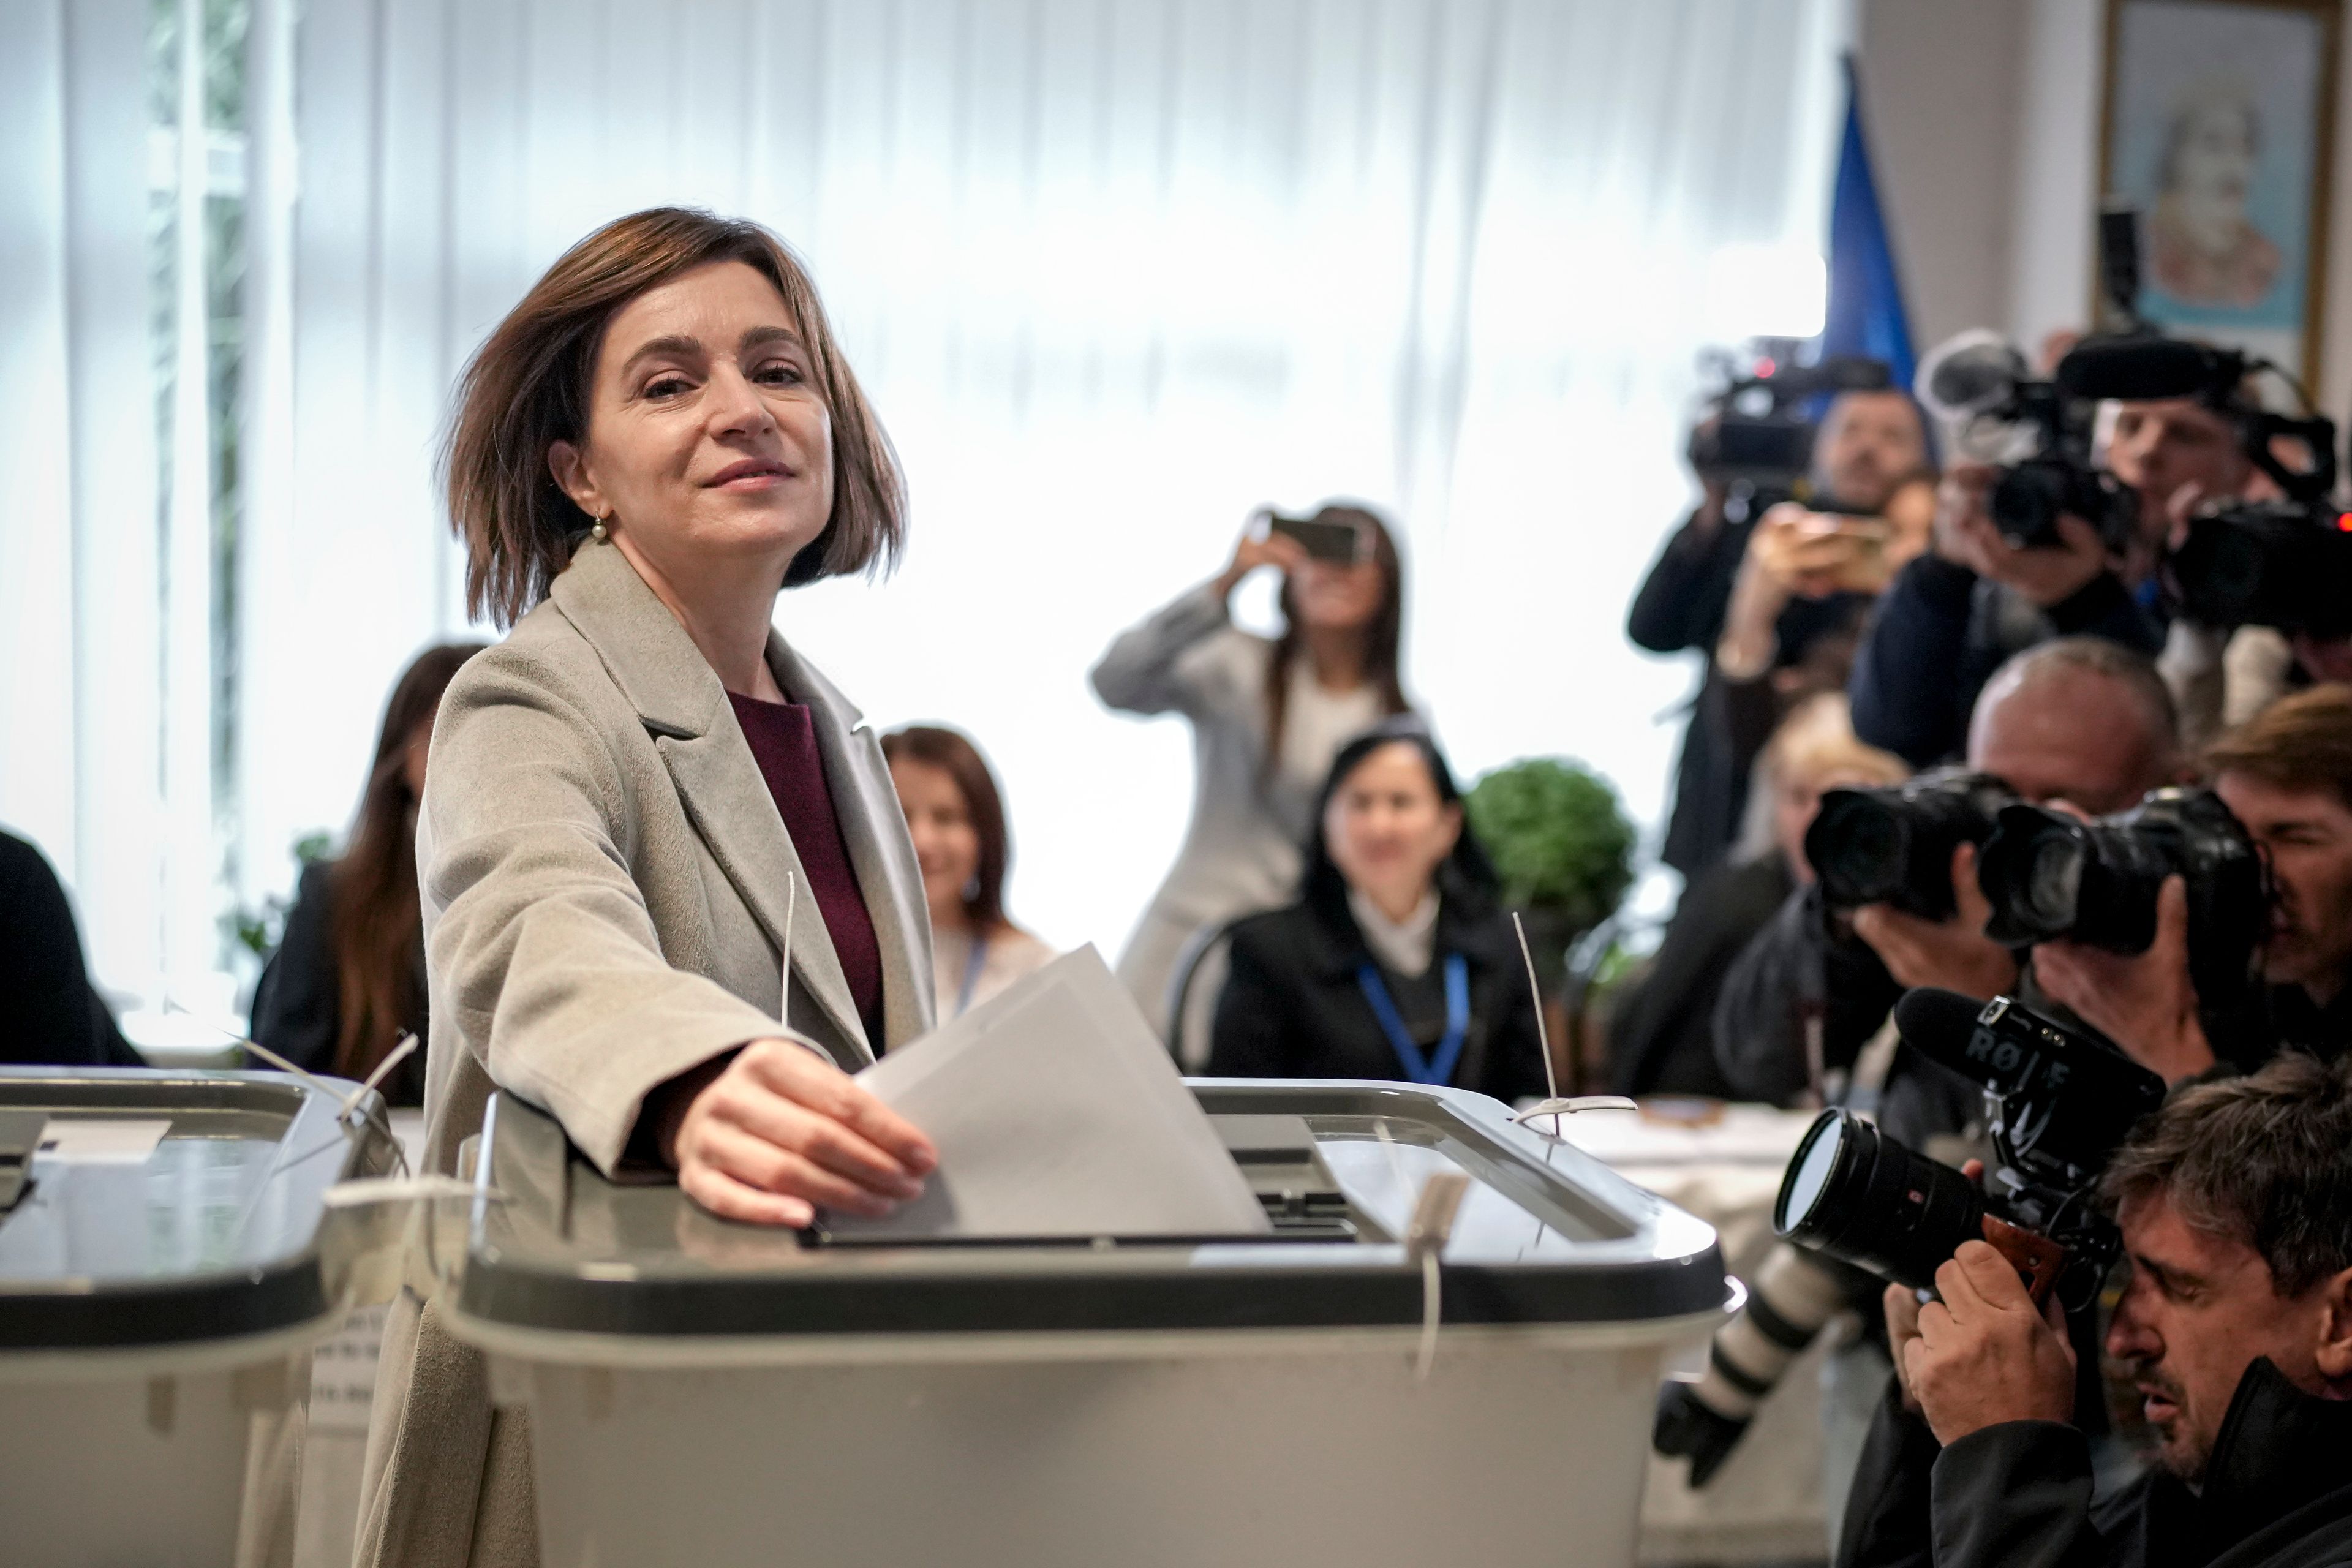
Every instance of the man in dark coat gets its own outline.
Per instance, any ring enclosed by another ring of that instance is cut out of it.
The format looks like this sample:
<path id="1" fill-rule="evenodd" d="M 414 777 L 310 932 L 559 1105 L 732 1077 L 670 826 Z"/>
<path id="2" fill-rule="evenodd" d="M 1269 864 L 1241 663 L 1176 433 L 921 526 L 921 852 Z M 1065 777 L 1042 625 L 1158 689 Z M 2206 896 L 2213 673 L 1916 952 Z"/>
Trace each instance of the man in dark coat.
<path id="1" fill-rule="evenodd" d="M 2134 1132 L 2105 1174 L 2105 1197 L 2115 1206 L 2133 1272 L 2106 1337 L 2107 1355 L 2126 1367 L 2159 1442 L 2152 1469 L 2106 1500 L 2095 1501 L 2090 1450 L 2073 1416 L 2074 1360 L 2055 1306 L 2037 1310 L 2011 1265 L 1985 1242 L 1967 1242 L 1937 1275 L 1940 1300 L 1922 1307 L 1912 1291 L 1890 1287 L 1885 1304 L 1898 1373 L 1870 1436 L 1841 1539 L 1840 1568 L 2314 1568 L 2352 1562 L 2352 1067 L 2291 1051 L 2254 1074 L 2185 1089 Z"/>

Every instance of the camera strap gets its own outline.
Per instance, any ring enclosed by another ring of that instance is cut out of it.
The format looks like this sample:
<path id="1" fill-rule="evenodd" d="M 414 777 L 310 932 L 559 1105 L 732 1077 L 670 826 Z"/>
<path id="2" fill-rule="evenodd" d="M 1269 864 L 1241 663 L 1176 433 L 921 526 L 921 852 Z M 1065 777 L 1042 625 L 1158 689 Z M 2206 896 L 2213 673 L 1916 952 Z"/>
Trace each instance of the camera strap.
<path id="1" fill-rule="evenodd" d="M 1447 1024 L 1433 1058 L 1425 1057 L 1406 1026 L 1376 964 L 1369 960 L 1358 969 L 1358 984 L 1387 1037 L 1409 1082 L 1431 1086 L 1449 1085 L 1464 1048 L 1470 1016 L 1466 958 L 1459 952 L 1447 954 L 1443 963 Z"/>

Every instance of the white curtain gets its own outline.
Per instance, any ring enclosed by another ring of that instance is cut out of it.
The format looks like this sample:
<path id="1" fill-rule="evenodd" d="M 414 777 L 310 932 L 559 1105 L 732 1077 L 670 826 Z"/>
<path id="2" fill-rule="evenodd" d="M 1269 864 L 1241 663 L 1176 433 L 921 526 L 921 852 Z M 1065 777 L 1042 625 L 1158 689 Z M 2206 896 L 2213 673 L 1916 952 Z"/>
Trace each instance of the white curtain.
<path id="1" fill-rule="evenodd" d="M 1657 820 L 1686 671 L 1627 651 L 1624 603 L 1690 489 L 1675 460 L 1703 344 L 1760 327 L 1741 282 L 1805 271 L 1821 243 L 1844 10 L 1840 0 L 305 0 L 298 25 L 264 0 L 254 25 L 257 94 L 289 106 L 282 126 L 252 110 L 245 521 L 238 538 L 235 800 L 219 803 L 240 897 L 286 886 L 293 837 L 348 816 L 390 680 L 419 646 L 467 631 L 429 464 L 454 376 L 489 326 L 560 250 L 600 221 L 653 203 L 697 203 L 767 222 L 803 254 L 909 471 L 915 506 L 909 560 L 893 581 L 831 583 L 782 598 L 778 622 L 883 725 L 940 719 L 974 733 L 1004 779 L 1015 838 L 1013 913 L 1053 941 L 1117 946 L 1176 847 L 1190 789 L 1182 730 L 1106 715 L 1085 686 L 1086 668 L 1118 628 L 1218 568 L 1251 508 L 1361 497 L 1399 521 L 1409 560 L 1408 679 L 1466 774 L 1526 753 L 1579 754 L 1615 779 L 1637 817 Z M 133 353 L 78 312 L 83 267 L 103 269 L 121 234 L 74 107 L 85 17 L 139 5 L 0 3 L 11 28 L 28 29 L 49 99 L 0 102 L 33 205 L 8 205 L 10 323 L 1 353 L 59 370 L 71 398 L 1 384 L 0 485 L 7 498 L 8 651 L 59 675 L 11 693 L 0 818 L 33 826 L 74 874 L 110 980 L 142 986 L 138 867 L 181 848 L 135 811 L 159 764 L 112 729 L 118 703 L 152 714 L 156 645 L 107 607 L 155 591 L 131 533 L 153 458 L 111 458 L 105 354 Z M 129 587 L 64 594 L 121 571 Z"/>

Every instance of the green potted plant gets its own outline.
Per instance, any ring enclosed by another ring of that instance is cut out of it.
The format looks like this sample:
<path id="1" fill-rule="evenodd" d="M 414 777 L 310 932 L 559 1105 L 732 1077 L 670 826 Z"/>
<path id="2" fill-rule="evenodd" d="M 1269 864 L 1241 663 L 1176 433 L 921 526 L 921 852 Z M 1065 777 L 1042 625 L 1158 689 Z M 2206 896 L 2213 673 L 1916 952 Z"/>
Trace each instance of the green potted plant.
<path id="1" fill-rule="evenodd" d="M 1506 905 L 1522 913 L 1542 989 L 1549 997 L 1558 995 L 1568 950 L 1577 940 L 1612 916 L 1633 881 L 1636 833 L 1610 783 L 1580 763 L 1565 759 L 1530 757 L 1482 774 L 1465 796 L 1467 820 L 1496 868 Z"/>

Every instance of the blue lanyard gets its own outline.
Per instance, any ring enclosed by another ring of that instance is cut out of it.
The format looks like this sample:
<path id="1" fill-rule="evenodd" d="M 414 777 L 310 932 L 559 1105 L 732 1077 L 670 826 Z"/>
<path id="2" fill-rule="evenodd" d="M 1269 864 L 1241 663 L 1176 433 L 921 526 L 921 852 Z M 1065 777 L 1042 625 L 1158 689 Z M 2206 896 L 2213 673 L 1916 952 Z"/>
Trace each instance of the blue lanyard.
<path id="1" fill-rule="evenodd" d="M 1443 972 L 1448 1019 L 1433 1061 L 1425 1058 L 1407 1029 L 1375 963 L 1368 961 L 1358 971 L 1359 985 L 1388 1037 L 1408 1080 L 1422 1085 L 1444 1086 L 1450 1083 L 1465 1045 L 1469 1018 L 1466 960 L 1458 952 L 1446 956 Z"/>
<path id="2" fill-rule="evenodd" d="M 969 950 L 956 1005 L 955 1015 L 959 1016 L 969 1010 L 987 957 L 988 942 L 985 936 L 975 934 Z"/>

